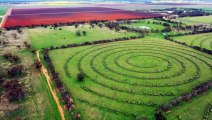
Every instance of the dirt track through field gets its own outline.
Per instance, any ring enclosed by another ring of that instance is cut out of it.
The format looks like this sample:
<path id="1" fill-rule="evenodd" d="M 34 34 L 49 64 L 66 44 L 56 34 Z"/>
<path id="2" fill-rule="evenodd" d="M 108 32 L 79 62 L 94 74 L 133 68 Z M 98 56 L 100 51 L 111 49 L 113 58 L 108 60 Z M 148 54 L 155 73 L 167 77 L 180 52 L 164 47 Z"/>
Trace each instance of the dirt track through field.
<path id="1" fill-rule="evenodd" d="M 12 7 L 10 6 L 5 14 L 6 15 L 1 16 L 2 20 L 0 23 L 0 28 L 3 27 L 4 23 L 5 23 L 8 16 L 11 15 L 12 9 Z"/>
<path id="2" fill-rule="evenodd" d="M 50 90 L 53 97 L 56 103 L 61 116 L 62 120 L 66 120 L 65 119 L 64 115 L 65 117 L 64 112 L 64 111 L 60 104 L 59 99 L 57 96 L 56 91 L 54 91 L 51 85 L 51 78 L 48 73 L 47 69 L 45 67 L 42 63 L 40 59 L 40 55 L 38 50 L 37 53 L 36 51 L 38 61 L 42 64 L 41 70 L 45 76 Z"/>

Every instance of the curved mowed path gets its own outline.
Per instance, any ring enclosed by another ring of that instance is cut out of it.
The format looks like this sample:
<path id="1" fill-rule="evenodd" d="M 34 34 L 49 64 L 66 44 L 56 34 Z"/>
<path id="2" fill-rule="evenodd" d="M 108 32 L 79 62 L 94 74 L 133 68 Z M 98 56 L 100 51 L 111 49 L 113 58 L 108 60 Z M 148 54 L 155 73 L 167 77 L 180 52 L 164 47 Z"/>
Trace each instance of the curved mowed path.
<path id="1" fill-rule="evenodd" d="M 185 36 L 175 37 L 175 40 L 183 42 L 185 42 L 190 45 L 194 46 L 198 46 L 202 48 L 205 48 L 209 50 L 212 50 L 212 34 L 210 33 L 206 33 L 208 34 L 201 34 L 193 35 Z"/>
<path id="2" fill-rule="evenodd" d="M 101 119 L 105 118 L 122 119 L 130 119 L 140 116 L 146 116 L 151 119 L 154 119 L 154 114 L 157 107 L 162 104 L 168 102 L 183 93 L 190 92 L 192 88 L 193 88 L 201 83 L 212 79 L 212 56 L 207 55 L 198 51 L 167 41 L 152 38 L 146 39 L 130 41 L 120 42 L 72 48 L 56 50 L 49 52 L 55 66 L 56 71 L 58 71 L 62 78 L 66 86 L 72 93 L 78 109 L 79 109 L 83 118 L 92 119 Z M 84 82 L 77 82 L 77 73 L 82 72 L 86 75 Z"/>

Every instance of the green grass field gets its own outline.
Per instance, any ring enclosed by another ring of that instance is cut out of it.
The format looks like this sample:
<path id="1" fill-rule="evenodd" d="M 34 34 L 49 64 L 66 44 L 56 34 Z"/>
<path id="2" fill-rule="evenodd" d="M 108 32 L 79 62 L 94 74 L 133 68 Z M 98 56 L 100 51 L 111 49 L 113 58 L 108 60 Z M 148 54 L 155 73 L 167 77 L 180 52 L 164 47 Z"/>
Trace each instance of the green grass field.
<path id="1" fill-rule="evenodd" d="M 200 96 L 193 100 L 185 103 L 181 105 L 178 107 L 174 108 L 174 110 L 170 113 L 166 113 L 168 119 L 173 120 L 180 120 L 177 118 L 181 117 L 182 120 L 203 120 L 204 113 L 206 110 L 208 106 L 208 105 L 212 103 L 212 91 L 210 91 L 210 92 L 201 96 Z M 207 120 L 211 120 L 212 114 L 210 114 L 210 118 Z"/>
<path id="2" fill-rule="evenodd" d="M 146 38 L 137 40 L 118 42 L 80 47 L 55 50 L 49 52 L 56 70 L 60 75 L 67 89 L 71 92 L 78 109 L 80 111 L 82 119 L 105 119 L 112 120 L 116 119 L 127 120 L 145 116 L 150 119 L 154 119 L 155 110 L 162 104 L 170 101 L 185 93 L 189 92 L 196 86 L 205 81 L 211 80 L 212 76 L 211 68 L 212 62 L 212 56 L 203 53 L 198 51 L 172 42 L 157 38 L 147 37 Z M 83 82 L 79 82 L 76 75 L 80 72 L 84 73 L 86 77 Z M 202 112 L 194 113 L 198 116 L 202 116 Z M 199 109 L 199 106 L 193 106 L 193 109 Z M 190 118 L 191 114 L 188 114 L 188 118 Z"/>
<path id="3" fill-rule="evenodd" d="M 134 27 L 139 27 L 137 28 L 144 26 L 151 28 L 149 29 L 154 29 L 155 30 L 156 29 L 161 30 L 165 28 L 162 24 L 153 24 L 153 22 L 159 22 L 164 23 L 164 22 L 151 19 L 146 19 L 148 20 L 142 20 L 138 23 L 124 24 L 123 25 L 123 26 Z"/>
<path id="4" fill-rule="evenodd" d="M 212 16 L 200 16 L 198 17 L 188 17 L 178 18 L 175 20 L 174 21 L 182 22 L 183 23 L 187 25 L 203 24 L 212 24 Z"/>
<path id="5" fill-rule="evenodd" d="M 173 39 L 178 41 L 187 43 L 188 45 L 197 46 L 208 49 L 208 50 L 212 50 L 212 33 L 205 33 L 207 34 L 203 34 L 191 35 L 185 36 L 173 37 L 175 38 Z"/>
<path id="6" fill-rule="evenodd" d="M 55 46 L 53 47 L 64 45 L 76 43 L 83 43 L 87 41 L 103 40 L 106 39 L 120 38 L 132 36 L 137 36 L 140 34 L 136 33 L 130 33 L 125 31 L 115 32 L 115 30 L 110 30 L 110 29 L 105 27 L 101 28 L 100 28 L 96 26 L 94 28 L 90 28 L 90 25 L 83 25 L 79 26 L 80 27 L 76 29 L 74 26 L 70 26 L 62 27 L 62 30 L 56 29 L 58 30 L 50 29 L 49 27 L 47 28 L 41 28 L 31 29 L 27 29 L 28 34 L 29 32 L 29 37 L 31 41 L 33 47 L 38 49 L 45 48 L 52 46 Z M 76 31 L 79 31 L 77 30 L 86 31 L 88 35 L 84 36 L 76 36 Z"/>
<path id="7" fill-rule="evenodd" d="M 4 5 L 1 6 L 0 4 L 0 16 L 6 15 L 4 14 L 7 12 L 8 8 L 8 6 L 2 6 Z"/>

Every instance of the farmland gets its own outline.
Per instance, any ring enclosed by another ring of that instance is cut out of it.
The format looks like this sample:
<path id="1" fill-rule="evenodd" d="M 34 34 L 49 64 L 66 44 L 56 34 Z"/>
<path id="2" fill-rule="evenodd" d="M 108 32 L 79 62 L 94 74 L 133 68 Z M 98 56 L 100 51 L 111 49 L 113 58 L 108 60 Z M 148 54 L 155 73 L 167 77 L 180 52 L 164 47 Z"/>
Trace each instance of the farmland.
<path id="1" fill-rule="evenodd" d="M 182 22 L 183 23 L 188 25 L 201 24 L 212 24 L 212 16 L 201 16 L 199 17 L 188 17 L 178 18 L 175 20 L 174 21 Z"/>
<path id="2" fill-rule="evenodd" d="M 10 27 L 25 26 L 40 25 L 44 24 L 46 25 L 60 23 L 82 22 L 86 22 L 96 20 L 111 20 L 141 18 L 152 18 L 161 16 L 163 15 L 158 14 L 142 12 L 130 11 L 114 9 L 107 8 L 91 7 L 87 7 L 83 8 L 56 8 L 52 11 L 51 8 L 41 9 L 14 9 L 12 10 L 12 14 L 7 18 L 6 22 L 3 26 L 8 28 Z"/>
<path id="3" fill-rule="evenodd" d="M 77 105 L 77 109 L 80 110 L 83 119 L 99 119 L 103 118 L 114 119 L 131 119 L 140 116 L 140 117 L 145 116 L 150 119 L 154 119 L 153 113 L 158 106 L 175 98 L 181 94 L 189 91 L 199 84 L 212 78 L 211 71 L 212 57 L 195 50 L 171 42 L 156 38 L 146 37 L 148 38 L 124 42 L 117 42 L 99 45 L 95 45 L 82 47 L 63 49 L 50 51 L 50 55 L 56 70 L 60 75 L 68 90 L 71 91 L 73 97 Z M 83 83 L 77 80 L 77 75 L 80 71 L 86 76 Z"/>
<path id="4" fill-rule="evenodd" d="M 127 37 L 134 36 L 139 36 L 139 34 L 137 33 L 127 32 L 123 30 L 118 32 L 117 32 L 114 30 L 110 30 L 109 28 L 105 27 L 99 28 L 101 27 L 95 26 L 92 29 L 91 26 L 87 24 L 85 25 L 81 25 L 77 28 L 76 28 L 73 26 L 71 26 L 61 27 L 62 30 L 59 30 L 59 28 L 55 29 L 50 29 L 50 27 L 46 28 L 44 28 L 28 29 L 27 31 L 29 34 L 30 39 L 33 47 L 37 49 L 46 48 L 48 48 L 52 46 L 57 47 L 62 45 L 66 45 L 76 43 L 92 42 L 96 40 L 101 40 L 110 39 Z M 87 32 L 86 36 L 82 35 L 80 36 L 76 36 L 76 31 L 85 31 Z"/>
<path id="5" fill-rule="evenodd" d="M 212 34 L 210 33 L 205 33 L 207 34 L 202 34 L 192 35 L 184 36 L 174 37 L 174 40 L 181 41 L 179 42 L 184 42 L 189 45 L 196 46 L 200 46 L 198 47 L 209 49 L 207 50 L 212 50 Z"/>
<path id="6" fill-rule="evenodd" d="M 207 107 L 211 104 L 212 94 L 211 92 L 205 95 L 201 96 L 198 98 L 194 100 L 189 103 L 186 103 L 180 106 L 175 108 L 172 113 L 167 113 L 167 118 L 171 119 L 175 120 L 173 119 L 178 119 L 180 117 L 183 119 L 199 119 L 197 120 L 210 117 L 211 116 L 210 112 L 209 114 L 205 114 L 208 108 L 208 110 L 212 109 Z M 196 107 L 193 107 L 194 106 Z M 199 109 L 196 109 L 197 108 Z"/>
<path id="7" fill-rule="evenodd" d="M 42 119 L 55 119 L 59 120 L 62 118 L 60 118 L 58 110 L 56 109 L 56 105 L 54 101 L 52 101 L 52 96 L 50 92 L 46 82 L 44 81 L 45 79 L 44 75 L 42 73 L 35 69 L 34 64 L 36 61 L 36 57 L 32 54 L 30 50 L 26 49 L 23 44 L 23 40 L 27 40 L 26 35 L 25 33 L 18 34 L 16 31 L 12 30 L 13 31 L 7 31 L 5 35 L 9 40 L 8 42 L 9 46 L 0 47 L 0 81 L 1 79 L 0 86 L 0 96 L 1 96 L 0 103 L 1 104 L 0 117 L 1 120 L 11 120 L 21 118 L 33 120 Z M 5 89 L 2 84 L 2 77 L 3 76 L 3 80 L 8 81 L 12 81 L 17 80 L 23 85 L 24 85 L 27 92 L 26 98 L 23 100 L 19 100 L 14 102 L 10 102 L 4 99 L 7 99 L 1 95 L 4 94 L 5 94 Z M 18 77 L 10 77 L 5 70 L 17 64 L 18 65 L 24 65 L 22 66 L 26 69 L 23 70 L 23 75 Z M 4 57 L 4 55 L 9 53 L 18 56 L 19 60 L 16 64 L 8 60 Z M 13 33 L 17 34 L 18 38 L 14 39 L 10 37 L 10 34 L 15 34 Z M 16 46 L 20 45 L 21 47 L 19 48 Z M 2 35 L 0 35 L 1 39 Z"/>
<path id="8" fill-rule="evenodd" d="M 161 30 L 165 28 L 162 24 L 163 22 L 164 24 L 164 22 L 159 21 L 151 19 L 147 19 L 145 20 L 135 21 L 136 23 L 127 24 L 123 24 L 123 26 L 134 27 L 138 28 L 141 27 L 139 28 L 146 26 L 144 27 L 148 27 L 150 29 L 156 29 Z M 161 24 L 156 24 L 152 23 L 155 22 L 156 23 L 157 21 L 157 23 L 160 22 Z"/>
<path id="9" fill-rule="evenodd" d="M 6 15 L 5 14 L 8 8 L 8 6 L 6 6 L 0 5 L 0 16 Z"/>
<path id="10" fill-rule="evenodd" d="M 84 4 L 75 2 L 67 2 L 68 5 L 62 7 L 55 2 L 48 2 L 32 3 L 15 4 L 11 4 L 9 9 L 3 17 L 3 28 L 0 28 L 0 120 L 96 120 L 202 120 L 200 119 L 208 120 L 212 118 L 212 114 L 211 110 L 212 106 L 212 33 L 211 16 L 203 10 L 193 8 L 174 8 L 178 5 L 183 6 L 192 6 L 194 5 L 180 4 L 151 4 L 119 3 L 115 4 L 97 3 Z M 185 17 L 175 19 L 176 16 L 187 16 Z M 1 9 L 6 11 L 7 7 Z M 199 16 L 197 17 L 187 17 L 188 16 Z"/>

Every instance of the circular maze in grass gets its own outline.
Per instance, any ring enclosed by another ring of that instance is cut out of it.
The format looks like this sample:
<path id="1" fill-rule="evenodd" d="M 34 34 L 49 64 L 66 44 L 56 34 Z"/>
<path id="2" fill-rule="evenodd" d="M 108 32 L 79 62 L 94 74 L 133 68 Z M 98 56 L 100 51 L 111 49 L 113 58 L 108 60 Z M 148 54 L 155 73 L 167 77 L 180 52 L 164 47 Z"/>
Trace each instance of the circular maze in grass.
<path id="1" fill-rule="evenodd" d="M 191 45 L 196 46 L 200 46 L 198 47 L 205 48 L 211 50 L 212 48 L 212 34 L 208 34 L 210 35 L 206 35 L 198 37 L 192 40 Z"/>
<path id="2" fill-rule="evenodd" d="M 77 79 L 76 75 L 80 72 L 85 73 L 85 84 L 81 85 L 80 88 L 82 96 L 77 96 L 80 102 L 117 114 L 122 114 L 126 116 L 139 116 L 151 114 L 153 115 L 155 110 L 158 106 L 171 100 L 190 89 L 194 88 L 197 83 L 204 82 L 212 78 L 212 57 L 200 52 L 180 45 L 165 41 L 157 40 L 143 40 L 137 41 L 117 42 L 113 43 L 73 48 L 74 50 L 70 49 L 70 56 L 66 61 L 64 66 L 67 77 Z"/>

